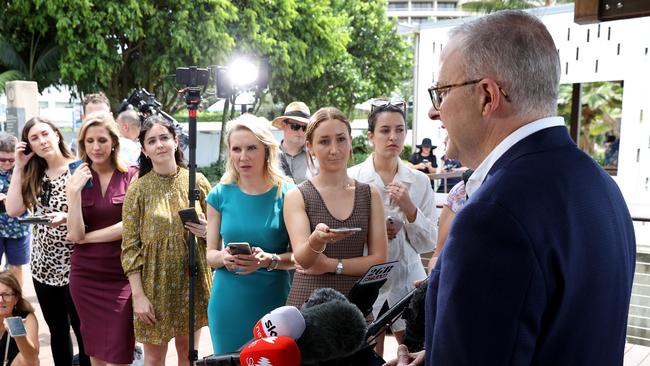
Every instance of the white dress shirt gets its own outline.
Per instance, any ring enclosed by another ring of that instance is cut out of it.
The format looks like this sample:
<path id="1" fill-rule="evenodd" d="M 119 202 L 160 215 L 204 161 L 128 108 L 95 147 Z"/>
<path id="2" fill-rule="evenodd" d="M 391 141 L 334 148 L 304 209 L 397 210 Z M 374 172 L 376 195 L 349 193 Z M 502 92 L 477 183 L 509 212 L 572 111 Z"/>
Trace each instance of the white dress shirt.
<path id="1" fill-rule="evenodd" d="M 543 129 L 560 126 L 564 126 L 564 121 L 562 117 L 546 117 L 527 124 L 514 131 L 499 143 L 480 164 L 471 176 L 466 184 L 466 191 L 469 198 L 479 189 L 491 168 L 498 159 L 502 156 L 513 146 L 517 143 L 530 135 Z"/>
<path id="2" fill-rule="evenodd" d="M 414 288 L 413 282 L 425 278 L 426 274 L 420 258 L 420 253 L 432 252 L 435 247 L 437 232 L 436 222 L 437 218 L 434 195 L 428 176 L 421 172 L 407 167 L 402 161 L 398 159 L 398 169 L 393 181 L 398 182 L 405 186 L 417 210 L 415 222 L 409 223 L 404 213 L 395 205 L 390 204 L 386 188 L 381 178 L 375 170 L 373 160 L 373 153 L 364 162 L 348 169 L 348 175 L 360 182 L 371 184 L 377 187 L 384 203 L 385 216 L 396 216 L 404 221 L 404 226 L 388 244 L 388 261 L 400 261 L 393 270 L 388 280 L 380 290 L 379 296 L 374 306 L 373 313 L 376 317 L 383 304 L 387 301 L 390 307 Z M 399 322 L 394 330 L 403 330 L 403 321 L 400 327 Z"/>

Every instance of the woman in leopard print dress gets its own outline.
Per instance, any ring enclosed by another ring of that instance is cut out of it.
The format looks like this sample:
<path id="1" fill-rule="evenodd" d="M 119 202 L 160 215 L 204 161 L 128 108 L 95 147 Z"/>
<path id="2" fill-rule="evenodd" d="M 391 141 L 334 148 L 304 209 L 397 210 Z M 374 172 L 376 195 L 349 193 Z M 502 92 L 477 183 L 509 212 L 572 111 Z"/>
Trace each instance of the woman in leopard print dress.
<path id="1" fill-rule="evenodd" d="M 70 334 L 70 326 L 72 326 L 79 346 L 80 362 L 81 366 L 90 365 L 90 359 L 85 355 L 79 325 L 79 319 L 69 292 L 69 275 L 73 245 L 66 239 L 67 233 L 66 223 L 68 206 L 65 194 L 65 188 L 69 175 L 68 164 L 75 160 L 66 145 L 61 132 L 50 120 L 42 117 L 34 117 L 25 124 L 22 133 L 22 141 L 16 145 L 15 165 L 6 203 L 7 214 L 13 217 L 19 216 L 29 209 L 36 215 L 46 215 L 50 220 L 47 225 L 32 225 L 32 236 L 31 269 L 35 291 L 45 319 L 50 331 L 50 342 L 55 366 L 72 365 L 73 350 Z"/>

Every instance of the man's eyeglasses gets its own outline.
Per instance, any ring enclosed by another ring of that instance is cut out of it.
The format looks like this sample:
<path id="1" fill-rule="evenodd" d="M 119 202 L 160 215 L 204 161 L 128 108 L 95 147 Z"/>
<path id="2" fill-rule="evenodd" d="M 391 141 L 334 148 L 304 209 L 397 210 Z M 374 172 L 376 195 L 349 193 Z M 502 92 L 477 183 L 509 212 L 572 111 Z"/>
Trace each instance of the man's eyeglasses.
<path id="1" fill-rule="evenodd" d="M 45 207 L 49 205 L 53 187 L 53 185 L 47 180 L 43 182 L 42 187 L 41 201 L 41 205 Z"/>
<path id="2" fill-rule="evenodd" d="M 286 119 L 285 118 L 284 123 L 287 125 L 294 131 L 298 131 L 298 130 L 302 129 L 303 132 L 305 132 L 307 128 L 307 125 L 303 125 L 298 123 L 292 122 L 290 120 Z"/>
<path id="3" fill-rule="evenodd" d="M 9 301 L 15 297 L 16 295 L 13 293 L 0 293 L 0 296 L 4 302 Z"/>
<path id="4" fill-rule="evenodd" d="M 440 107 L 442 103 L 444 97 L 452 88 L 465 86 L 478 83 L 484 79 L 478 79 L 476 80 L 472 80 L 461 83 L 456 84 L 452 84 L 441 86 L 431 86 L 428 90 L 434 109 L 440 112 Z M 499 86 L 500 93 L 501 92 L 506 100 L 510 101 L 508 94 Z"/>
<path id="5" fill-rule="evenodd" d="M 374 100 L 371 104 L 371 108 L 370 113 L 372 113 L 376 110 L 381 109 L 390 109 L 391 106 L 402 111 L 404 114 L 406 111 L 406 103 L 403 101 L 393 101 L 385 100 L 377 99 L 379 100 Z"/>
<path id="6" fill-rule="evenodd" d="M 0 163 L 12 163 L 12 165 L 15 161 L 15 159 L 13 158 L 0 158 Z"/>

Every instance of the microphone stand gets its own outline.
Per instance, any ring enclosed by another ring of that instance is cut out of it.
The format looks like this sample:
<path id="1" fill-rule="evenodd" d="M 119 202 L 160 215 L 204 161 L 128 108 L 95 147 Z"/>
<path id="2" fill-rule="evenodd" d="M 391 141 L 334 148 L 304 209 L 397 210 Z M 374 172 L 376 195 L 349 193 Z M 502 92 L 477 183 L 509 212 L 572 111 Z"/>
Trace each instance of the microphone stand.
<path id="1" fill-rule="evenodd" d="M 189 120 L 189 187 L 188 191 L 189 207 L 195 208 L 195 202 L 200 199 L 200 195 L 196 185 L 196 147 L 197 125 L 197 113 L 201 100 L 201 88 L 193 87 L 187 87 L 185 90 L 185 100 L 187 105 Z M 187 238 L 189 259 L 189 348 L 188 357 L 191 365 L 194 365 L 198 358 L 198 351 L 194 348 L 195 306 L 196 279 L 198 275 L 198 268 L 196 260 L 196 238 L 190 230 Z"/>

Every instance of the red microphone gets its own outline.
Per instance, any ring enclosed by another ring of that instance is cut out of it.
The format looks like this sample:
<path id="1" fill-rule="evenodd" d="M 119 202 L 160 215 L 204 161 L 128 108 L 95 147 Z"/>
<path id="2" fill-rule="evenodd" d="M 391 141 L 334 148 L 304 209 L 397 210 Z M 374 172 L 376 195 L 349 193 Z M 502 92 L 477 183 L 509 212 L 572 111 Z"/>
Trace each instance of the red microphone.
<path id="1" fill-rule="evenodd" d="M 240 353 L 240 364 L 243 366 L 300 366 L 301 358 L 300 351 L 295 341 L 289 337 L 283 336 L 277 337 L 268 337 L 255 340 L 246 346 Z"/>
<path id="2" fill-rule="evenodd" d="M 268 337 L 287 336 L 295 340 L 299 338 L 303 333 L 305 329 L 305 321 L 303 316 L 297 308 L 292 306 L 282 306 L 263 316 L 255 325 L 253 331 L 254 340 Z"/>

